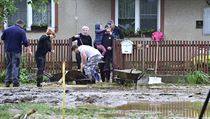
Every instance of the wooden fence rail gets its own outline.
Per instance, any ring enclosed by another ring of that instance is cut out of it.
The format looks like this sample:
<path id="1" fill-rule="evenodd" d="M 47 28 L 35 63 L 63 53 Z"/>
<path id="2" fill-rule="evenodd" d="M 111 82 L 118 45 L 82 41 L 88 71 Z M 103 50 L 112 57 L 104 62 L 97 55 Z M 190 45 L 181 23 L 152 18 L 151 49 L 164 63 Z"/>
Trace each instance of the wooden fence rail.
<path id="1" fill-rule="evenodd" d="M 149 41 L 137 40 L 139 41 L 133 41 L 134 43 L 133 53 L 129 55 L 125 55 L 121 53 L 121 48 L 120 41 L 115 41 L 113 47 L 114 53 L 113 58 L 114 68 L 117 69 L 134 68 L 139 69 L 145 71 L 149 68 L 155 68 L 156 55 L 158 55 L 158 74 L 164 74 L 183 75 L 191 71 L 197 70 L 201 70 L 208 73 L 209 69 L 210 60 L 209 47 L 210 41 L 164 41 L 160 43 L 159 48 L 159 52 L 160 53 L 156 54 L 156 43 Z M 60 72 L 62 60 L 67 62 L 66 70 L 70 70 L 72 67 L 72 56 L 71 49 L 72 43 L 71 39 L 66 39 L 62 40 L 62 39 L 58 40 L 53 40 L 53 48 L 56 52 L 53 54 L 49 52 L 47 56 L 46 67 L 46 71 L 50 73 L 55 73 Z M 28 69 L 30 72 L 34 72 L 34 68 L 36 68 L 36 65 L 34 57 L 29 56 L 23 52 L 23 58 L 21 59 L 28 63 L 27 64 Z M 4 46 L 1 40 L 0 42 L 0 71 L 5 70 L 4 59 Z M 38 40 L 30 40 L 31 47 L 33 54 L 36 50 Z"/>
<path id="2" fill-rule="evenodd" d="M 149 68 L 155 68 L 156 55 L 159 55 L 158 56 L 158 74 L 170 74 L 179 75 L 188 73 L 191 71 L 197 70 L 201 70 L 207 73 L 208 73 L 209 65 L 210 61 L 209 47 L 210 42 L 208 41 L 165 41 L 161 42 L 159 46 L 159 50 L 158 54 L 156 54 L 156 43 L 152 41 L 142 41 L 138 40 L 140 41 L 133 41 L 134 45 L 133 52 L 132 54 L 122 54 L 121 52 L 121 48 L 120 41 L 116 41 L 114 44 L 114 68 L 119 69 L 132 68 L 136 68 L 144 71 Z"/>
<path id="3" fill-rule="evenodd" d="M 46 57 L 46 72 L 51 73 L 55 73 L 60 72 L 61 68 L 62 61 L 66 61 L 66 70 L 70 70 L 72 66 L 72 56 L 71 49 L 72 43 L 71 39 L 58 40 L 57 38 L 57 40 L 53 40 L 52 42 L 55 53 L 48 53 Z M 37 48 L 37 46 L 38 40 L 36 39 L 32 39 L 34 40 L 30 40 L 30 44 L 33 54 L 33 56 L 30 56 L 24 52 L 25 50 L 25 48 L 23 48 L 22 61 L 23 62 L 26 64 L 29 71 L 30 72 L 36 72 L 36 64 L 34 55 Z M 4 47 L 2 42 L 0 42 L 0 52 L 1 50 L 0 59 L 0 71 L 4 70 L 5 69 L 4 60 Z"/>

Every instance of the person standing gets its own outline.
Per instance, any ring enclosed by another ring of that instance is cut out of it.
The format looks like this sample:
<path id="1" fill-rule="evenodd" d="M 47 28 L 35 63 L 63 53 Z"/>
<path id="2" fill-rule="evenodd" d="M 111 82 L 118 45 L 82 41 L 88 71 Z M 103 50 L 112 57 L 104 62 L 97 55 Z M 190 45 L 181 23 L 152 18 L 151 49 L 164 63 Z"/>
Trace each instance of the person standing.
<path id="1" fill-rule="evenodd" d="M 116 26 L 113 20 L 111 20 L 108 22 L 109 23 L 107 24 L 111 26 L 112 36 L 116 39 L 124 39 L 124 36 L 122 32 L 119 27 Z"/>
<path id="2" fill-rule="evenodd" d="M 6 73 L 5 86 L 8 87 L 9 87 L 11 83 L 13 83 L 13 87 L 19 87 L 20 85 L 19 81 L 20 75 L 20 64 L 22 49 L 22 44 L 26 47 L 27 51 L 31 56 L 32 54 L 29 42 L 27 39 L 26 34 L 23 28 L 24 26 L 24 22 L 21 20 L 17 20 L 15 25 L 12 26 L 3 31 L 1 38 L 3 40 L 4 44 L 5 51 L 6 67 Z"/>
<path id="3" fill-rule="evenodd" d="M 108 82 L 110 81 L 111 67 L 110 67 L 112 59 L 113 51 L 112 52 L 113 46 L 113 40 L 114 38 L 111 33 L 111 27 L 108 25 L 105 26 L 106 30 L 106 31 L 102 38 L 102 45 L 105 47 L 106 51 L 106 52 L 103 59 L 104 61 L 104 63 L 100 63 L 99 66 L 100 70 L 101 78 L 103 82 L 107 81 Z"/>
<path id="4" fill-rule="evenodd" d="M 82 60 L 80 68 L 80 70 L 82 73 L 84 68 L 84 70 L 86 75 L 91 79 L 92 79 L 92 76 L 95 80 L 95 81 L 99 82 L 100 78 L 98 72 L 96 71 L 96 67 L 101 60 L 102 56 L 103 57 L 99 51 L 93 47 L 86 45 L 82 45 L 78 47 L 79 46 L 73 45 L 72 47 L 72 51 L 74 51 L 76 53 L 80 53 Z"/>
<path id="5" fill-rule="evenodd" d="M 43 79 L 44 69 L 45 68 L 46 56 L 47 53 L 50 52 L 54 53 L 54 50 L 52 50 L 52 39 L 55 38 L 55 33 L 52 29 L 48 28 L 45 35 L 42 35 L 39 40 L 38 43 L 37 49 L 35 55 L 35 59 L 37 66 L 38 69 L 37 74 L 37 87 L 42 87 L 41 82 L 42 84 Z"/>
<path id="6" fill-rule="evenodd" d="M 92 39 L 88 32 L 89 32 L 89 27 L 87 26 L 83 26 L 82 29 L 82 33 L 80 33 L 72 37 L 72 41 L 77 41 L 77 46 L 83 45 L 87 45 L 92 46 Z M 76 57 L 77 65 L 78 69 L 80 69 L 81 59 L 81 57 L 79 53 L 76 53 Z"/>

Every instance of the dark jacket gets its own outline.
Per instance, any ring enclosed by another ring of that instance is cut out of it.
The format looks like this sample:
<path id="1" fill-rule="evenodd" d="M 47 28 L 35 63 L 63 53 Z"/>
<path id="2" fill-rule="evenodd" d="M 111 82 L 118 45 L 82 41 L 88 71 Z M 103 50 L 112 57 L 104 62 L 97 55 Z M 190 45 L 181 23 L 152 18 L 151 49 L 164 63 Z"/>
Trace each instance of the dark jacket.
<path id="1" fill-rule="evenodd" d="M 39 40 L 38 43 L 37 50 L 35 56 L 38 57 L 45 57 L 47 53 L 48 51 L 49 53 L 52 49 L 52 44 L 50 38 L 50 36 L 44 35 L 42 35 Z"/>
<path id="2" fill-rule="evenodd" d="M 87 35 L 89 36 L 86 36 L 81 33 L 79 33 L 79 36 L 81 37 L 78 38 L 74 36 L 72 37 L 72 41 L 73 41 L 77 40 L 77 44 L 78 46 L 83 45 L 87 45 L 92 46 L 92 40 L 91 36 Z M 82 41 L 82 42 L 81 43 L 81 41 Z"/>
<path id="3" fill-rule="evenodd" d="M 108 50 L 107 48 L 109 47 L 113 48 L 113 41 L 114 37 L 108 33 L 109 34 L 105 33 L 103 36 L 102 41 L 102 45 L 106 48 L 107 52 L 105 54 L 105 58 L 106 56 L 110 58 L 112 57 L 112 50 Z"/>
<path id="4" fill-rule="evenodd" d="M 19 26 L 17 25 L 13 25 L 15 26 L 12 26 L 3 31 L 3 33 L 1 37 L 2 40 L 4 41 L 5 47 L 6 52 L 10 52 L 21 53 L 22 51 L 22 44 L 26 47 L 30 46 L 29 45 L 29 41 L 27 39 L 25 31 Z"/>
<path id="5" fill-rule="evenodd" d="M 96 24 L 95 27 L 95 41 L 94 42 L 97 46 L 97 44 L 101 44 L 102 43 L 102 39 L 103 35 L 105 32 L 105 30 L 104 29 L 100 29 L 100 24 Z"/>
<path id="6" fill-rule="evenodd" d="M 119 27 L 115 26 L 115 27 L 112 32 L 113 37 L 116 39 L 123 39 L 124 37 L 123 33 L 122 32 Z"/>

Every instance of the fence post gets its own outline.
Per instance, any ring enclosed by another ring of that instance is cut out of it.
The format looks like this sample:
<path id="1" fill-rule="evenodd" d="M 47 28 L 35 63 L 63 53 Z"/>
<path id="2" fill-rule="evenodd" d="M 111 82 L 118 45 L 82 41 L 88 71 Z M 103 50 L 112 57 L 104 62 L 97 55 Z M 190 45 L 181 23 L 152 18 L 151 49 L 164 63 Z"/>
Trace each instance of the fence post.
<path id="1" fill-rule="evenodd" d="M 121 47 L 120 42 L 115 40 L 113 43 L 113 64 L 115 69 L 123 69 L 123 56 L 121 52 Z"/>
<path id="2" fill-rule="evenodd" d="M 69 53 L 69 58 L 67 59 L 69 59 L 68 63 L 69 67 L 69 70 L 72 70 L 72 53 L 71 49 L 72 45 L 72 39 L 70 37 L 68 41 L 69 43 L 68 42 L 69 49 L 68 47 Z"/>

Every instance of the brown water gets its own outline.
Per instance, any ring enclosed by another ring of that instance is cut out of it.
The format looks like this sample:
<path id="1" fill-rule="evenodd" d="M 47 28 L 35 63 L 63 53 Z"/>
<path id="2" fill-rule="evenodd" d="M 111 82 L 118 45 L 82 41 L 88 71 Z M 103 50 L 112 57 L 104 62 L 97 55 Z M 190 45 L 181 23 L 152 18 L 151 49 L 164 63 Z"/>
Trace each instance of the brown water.
<path id="1" fill-rule="evenodd" d="M 163 103 L 159 102 L 155 103 L 146 102 L 142 103 L 132 103 L 125 105 L 117 107 L 118 110 L 127 111 L 136 111 L 144 115 L 158 115 L 158 117 L 167 118 L 193 118 L 197 119 L 200 113 L 200 111 L 202 107 L 203 103 L 199 102 L 165 102 Z M 207 109 L 205 113 L 205 119 L 210 119 L 210 104 L 209 104 Z"/>

